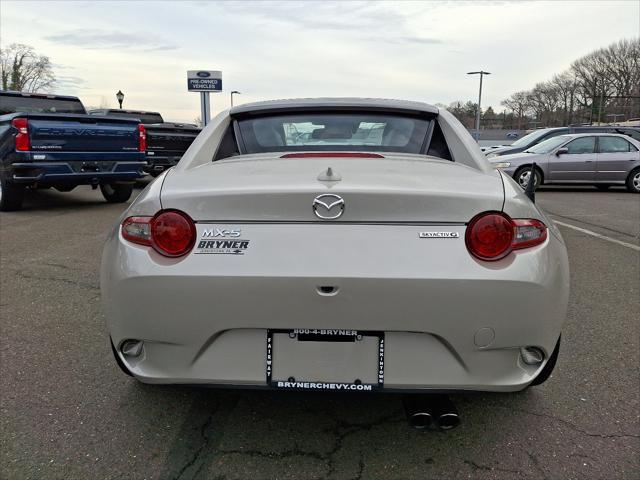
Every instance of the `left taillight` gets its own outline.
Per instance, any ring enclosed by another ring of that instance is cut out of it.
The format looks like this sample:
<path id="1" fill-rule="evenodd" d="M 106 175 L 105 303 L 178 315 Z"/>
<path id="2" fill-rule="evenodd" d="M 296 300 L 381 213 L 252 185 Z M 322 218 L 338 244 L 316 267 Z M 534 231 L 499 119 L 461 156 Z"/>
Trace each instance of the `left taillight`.
<path id="1" fill-rule="evenodd" d="M 11 123 L 13 127 L 17 130 L 15 137 L 15 147 L 17 151 L 30 151 L 30 143 L 28 127 L 28 120 L 25 118 L 14 118 Z"/>
<path id="2" fill-rule="evenodd" d="M 138 126 L 139 142 L 139 146 L 138 150 L 141 152 L 145 152 L 147 147 L 147 139 L 146 130 L 143 124 L 139 124 Z"/>
<path id="3" fill-rule="evenodd" d="M 165 210 L 160 212 L 153 217 L 141 216 L 128 217 L 122 222 L 121 231 L 124 239 L 133 243 L 151 247 L 163 256 L 172 257 L 179 257 L 184 255 L 192 249 L 196 238 L 196 229 L 193 221 L 186 213 L 176 210 Z"/>

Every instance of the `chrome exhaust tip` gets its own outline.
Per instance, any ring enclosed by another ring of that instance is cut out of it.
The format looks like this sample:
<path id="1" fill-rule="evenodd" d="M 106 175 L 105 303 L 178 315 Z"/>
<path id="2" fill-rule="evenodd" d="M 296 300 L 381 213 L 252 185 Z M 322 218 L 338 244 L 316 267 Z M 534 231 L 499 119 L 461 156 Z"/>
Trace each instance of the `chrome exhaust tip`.
<path id="1" fill-rule="evenodd" d="M 436 425 L 442 430 L 450 430 L 457 427 L 460 423 L 460 419 L 458 414 L 452 412 L 450 413 L 446 413 L 442 415 L 436 419 Z"/>
<path id="2" fill-rule="evenodd" d="M 453 429 L 460 425 L 460 419 L 458 411 L 453 403 L 447 395 L 438 395 L 433 397 L 433 408 L 432 412 L 434 417 L 435 424 L 439 429 L 444 431 Z"/>
<path id="3" fill-rule="evenodd" d="M 418 430 L 424 430 L 429 428 L 433 423 L 433 418 L 428 400 L 426 397 L 417 395 L 408 395 L 403 398 L 403 404 L 408 423 L 412 427 Z"/>
<path id="4" fill-rule="evenodd" d="M 414 428 L 420 430 L 426 429 L 430 427 L 433 422 L 433 418 L 429 412 L 413 412 L 408 418 L 409 424 Z"/>

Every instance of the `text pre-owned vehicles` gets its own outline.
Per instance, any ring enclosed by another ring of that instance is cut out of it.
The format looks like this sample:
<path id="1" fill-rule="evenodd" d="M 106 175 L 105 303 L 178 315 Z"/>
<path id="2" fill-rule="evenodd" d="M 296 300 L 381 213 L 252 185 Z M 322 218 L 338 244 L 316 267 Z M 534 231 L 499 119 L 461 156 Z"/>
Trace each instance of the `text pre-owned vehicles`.
<path id="1" fill-rule="evenodd" d="M 523 152 L 540 143 L 554 137 L 561 135 L 579 133 L 613 133 L 626 135 L 636 140 L 640 141 L 640 127 L 618 126 L 608 125 L 610 126 L 575 126 L 552 128 L 547 128 L 535 130 L 509 145 L 500 145 L 485 147 L 481 148 L 488 158 L 493 158 L 498 156 L 507 155 Z"/>
<path id="2" fill-rule="evenodd" d="M 101 288 L 112 345 L 119 365 L 142 382 L 201 384 L 307 390 L 394 391 L 472 390 L 515 391 L 546 380 L 556 360 L 568 300 L 569 276 L 566 249 L 559 232 L 510 177 L 492 168 L 466 129 L 448 112 L 420 102 L 362 99 L 305 99 L 246 104 L 219 114 L 197 139 L 178 165 L 161 176 L 137 198 L 107 238 L 102 259 Z"/>
<path id="3" fill-rule="evenodd" d="M 100 118 L 87 114 L 83 105 L 77 97 L 0 91 L 0 210 L 15 210 L 21 207 L 25 188 L 46 188 L 53 187 L 61 191 L 69 191 L 79 185 L 88 184 L 100 188 L 107 202 L 125 202 L 130 198 L 135 180 L 143 175 L 142 168 L 145 163 L 145 129 L 138 121 L 112 118 Z"/>
<path id="4" fill-rule="evenodd" d="M 147 144 L 146 155 L 147 164 L 144 168 L 145 172 L 155 177 L 167 169 L 177 164 L 180 159 L 201 130 L 197 125 L 169 122 L 165 122 L 160 113 L 135 110 L 105 109 L 89 110 L 89 114 L 113 117 L 119 117 L 139 119 L 145 126 L 147 137 Z"/>
<path id="5" fill-rule="evenodd" d="M 532 147 L 524 152 L 491 159 L 493 165 L 512 176 L 524 189 L 529 181 L 532 163 L 536 162 L 535 184 L 589 184 L 605 191 L 610 185 L 625 185 L 630 192 L 640 193 L 640 142 L 626 135 L 604 134 L 578 134 L 557 136 Z"/>

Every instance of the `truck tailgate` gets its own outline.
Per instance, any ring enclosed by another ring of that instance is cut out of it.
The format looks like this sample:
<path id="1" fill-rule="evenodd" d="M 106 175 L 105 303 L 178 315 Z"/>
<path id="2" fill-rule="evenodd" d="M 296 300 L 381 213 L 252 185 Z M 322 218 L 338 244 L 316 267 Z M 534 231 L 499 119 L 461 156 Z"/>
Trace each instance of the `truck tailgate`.
<path id="1" fill-rule="evenodd" d="M 115 119 L 86 115 L 28 115 L 31 151 L 66 152 L 80 151 L 85 152 L 117 152 L 138 151 L 139 145 L 139 138 L 138 123 L 134 121 Z"/>

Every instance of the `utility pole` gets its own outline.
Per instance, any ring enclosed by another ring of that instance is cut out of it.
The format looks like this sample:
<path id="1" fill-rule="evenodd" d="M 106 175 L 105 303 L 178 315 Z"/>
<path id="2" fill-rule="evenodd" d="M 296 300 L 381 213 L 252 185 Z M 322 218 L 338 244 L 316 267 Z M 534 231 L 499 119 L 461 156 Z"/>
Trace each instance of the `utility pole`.
<path id="1" fill-rule="evenodd" d="M 483 82 L 483 75 L 489 75 L 492 73 L 481 70 L 481 71 L 468 72 L 467 75 L 473 75 L 478 74 L 480 75 L 479 92 L 478 102 L 476 116 L 476 141 L 479 141 L 480 133 L 481 109 L 482 88 Z"/>

